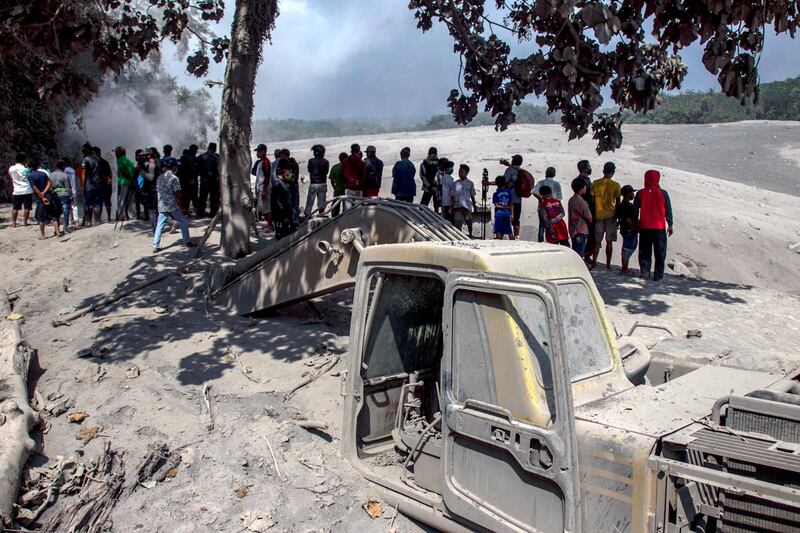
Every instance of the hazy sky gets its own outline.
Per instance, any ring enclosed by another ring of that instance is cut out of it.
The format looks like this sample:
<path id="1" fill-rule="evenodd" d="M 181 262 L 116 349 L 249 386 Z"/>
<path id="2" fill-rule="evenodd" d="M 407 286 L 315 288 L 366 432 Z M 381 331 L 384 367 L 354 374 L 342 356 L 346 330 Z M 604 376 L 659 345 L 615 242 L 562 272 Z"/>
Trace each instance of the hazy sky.
<path id="1" fill-rule="evenodd" d="M 407 8 L 407 0 L 281 0 L 279 17 L 272 44 L 264 47 L 264 60 L 257 76 L 255 118 L 299 118 L 304 119 L 345 117 L 425 118 L 433 114 L 447 112 L 446 99 L 451 89 L 456 86 L 459 59 L 453 52 L 452 40 L 441 24 L 424 34 L 416 28 L 413 12 Z M 766 48 L 759 66 L 762 83 L 800 75 L 800 39 L 768 35 Z M 705 70 L 701 63 L 702 48 L 695 46 L 681 54 L 690 70 L 683 88 L 696 90 L 718 87 L 716 79 Z M 182 64 L 171 60 L 169 69 L 190 87 L 199 85 L 182 72 Z M 210 79 L 222 80 L 222 67 L 212 65 Z M 230 32 L 229 15 L 216 30 L 221 34 Z M 233 0 L 228 0 L 228 14 L 232 11 Z"/>

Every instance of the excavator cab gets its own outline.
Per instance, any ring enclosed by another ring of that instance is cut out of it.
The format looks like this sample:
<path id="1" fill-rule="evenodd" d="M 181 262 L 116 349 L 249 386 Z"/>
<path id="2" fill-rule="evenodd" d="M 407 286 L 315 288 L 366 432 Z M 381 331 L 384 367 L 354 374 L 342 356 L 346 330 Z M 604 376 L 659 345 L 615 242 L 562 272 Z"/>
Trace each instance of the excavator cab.
<path id="1" fill-rule="evenodd" d="M 574 298 L 576 283 L 585 295 L 586 311 L 594 312 L 588 288 L 577 279 L 564 286 L 511 274 L 456 268 L 465 250 L 420 244 L 405 246 L 406 250 L 451 255 L 452 260 L 426 263 L 370 262 L 368 257 L 381 257 L 379 250 L 364 251 L 357 280 L 352 323 L 344 441 L 345 451 L 362 475 L 384 489 L 385 497 L 413 515 L 412 506 L 426 511 L 426 521 L 444 530 L 479 529 L 498 531 L 575 531 L 580 520 L 574 423 L 570 374 L 587 370 L 566 361 L 560 300 Z M 613 365 L 609 351 L 602 367 Z"/>

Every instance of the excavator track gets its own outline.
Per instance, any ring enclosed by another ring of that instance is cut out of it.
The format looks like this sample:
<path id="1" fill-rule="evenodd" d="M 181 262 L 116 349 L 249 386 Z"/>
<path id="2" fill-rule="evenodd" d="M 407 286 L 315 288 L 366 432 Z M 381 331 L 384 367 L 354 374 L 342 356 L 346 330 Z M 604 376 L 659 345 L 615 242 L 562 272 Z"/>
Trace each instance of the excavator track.
<path id="1" fill-rule="evenodd" d="M 467 236 L 429 208 L 421 205 L 380 198 L 349 198 L 337 197 L 327 204 L 321 216 L 312 218 L 300 225 L 296 232 L 231 266 L 210 268 L 206 275 L 206 284 L 209 301 L 226 308 L 239 315 L 248 315 L 311 299 L 353 286 L 355 281 L 360 252 L 363 247 L 379 244 L 437 241 L 444 242 L 470 240 Z M 332 215 L 338 205 L 341 211 L 336 217 Z M 348 209 L 344 209 L 347 202 L 352 206 Z"/>

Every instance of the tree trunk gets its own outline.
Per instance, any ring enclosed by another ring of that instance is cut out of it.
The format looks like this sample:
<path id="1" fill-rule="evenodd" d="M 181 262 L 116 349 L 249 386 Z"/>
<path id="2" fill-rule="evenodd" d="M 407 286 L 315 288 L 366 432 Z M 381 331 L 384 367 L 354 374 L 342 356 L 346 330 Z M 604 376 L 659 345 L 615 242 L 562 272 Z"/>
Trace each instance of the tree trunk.
<path id="1" fill-rule="evenodd" d="M 278 14 L 277 0 L 237 0 L 232 26 L 230 47 L 221 106 L 220 137 L 220 169 L 223 216 L 222 233 L 222 250 L 228 257 L 239 258 L 250 253 L 249 231 L 252 225 L 254 198 L 250 186 L 251 149 L 250 145 L 255 81 L 264 41 L 268 39 Z"/>
<path id="2" fill-rule="evenodd" d="M 12 311 L 6 293 L 0 289 L 0 527 L 14 527 L 14 514 L 12 504 L 16 499 L 21 477 L 21 473 L 29 454 L 35 445 L 29 434 L 30 430 L 38 422 L 38 414 L 30 407 L 27 385 L 27 381 L 31 351 L 22 339 L 18 322 L 4 318 Z"/>

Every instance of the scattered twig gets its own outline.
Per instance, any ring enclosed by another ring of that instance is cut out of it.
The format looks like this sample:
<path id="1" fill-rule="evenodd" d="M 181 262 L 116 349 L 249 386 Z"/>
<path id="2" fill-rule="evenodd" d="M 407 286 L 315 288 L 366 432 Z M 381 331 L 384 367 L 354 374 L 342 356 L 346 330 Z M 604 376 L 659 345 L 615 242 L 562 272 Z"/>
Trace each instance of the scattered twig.
<path id="1" fill-rule="evenodd" d="M 284 395 L 284 401 L 288 400 L 293 396 L 295 392 L 304 387 L 315 381 L 328 372 L 338 363 L 341 357 L 340 355 L 336 355 L 328 366 L 323 368 L 318 372 L 307 378 L 300 383 L 294 387 Z"/>
<path id="2" fill-rule="evenodd" d="M 206 242 L 210 236 L 221 217 L 221 210 L 219 210 L 211 220 L 202 237 L 196 246 L 193 257 L 196 259 L 200 257 L 203 247 Z"/>
<path id="3" fill-rule="evenodd" d="M 120 313 L 118 314 L 104 315 L 104 316 L 93 318 L 90 322 L 95 323 L 116 318 L 131 317 L 142 317 L 148 315 L 145 313 Z"/>
<path id="4" fill-rule="evenodd" d="M 397 517 L 399 508 L 399 500 L 396 504 L 393 516 L 390 524 L 389 529 L 390 532 L 394 531 L 393 526 Z"/>
<path id="5" fill-rule="evenodd" d="M 24 290 L 24 287 L 22 287 L 11 291 L 8 291 L 6 294 L 10 296 L 11 295 L 15 294 Z"/>
<path id="6" fill-rule="evenodd" d="M 261 380 L 254 377 L 250 375 L 251 370 L 243 364 L 239 356 L 238 352 L 229 347 L 228 348 L 228 352 L 233 355 L 236 360 L 241 371 L 250 381 L 257 383 L 261 383 Z"/>
<path id="7" fill-rule="evenodd" d="M 270 453 L 273 460 L 276 471 L 278 478 L 282 480 L 284 479 L 279 467 L 278 462 L 270 442 L 264 433 L 263 437 L 267 444 Z"/>
<path id="8" fill-rule="evenodd" d="M 207 382 L 205 382 L 202 389 L 202 393 L 209 420 L 206 426 L 207 430 L 212 431 L 215 425 L 211 403 L 210 390 L 212 385 Z"/>

